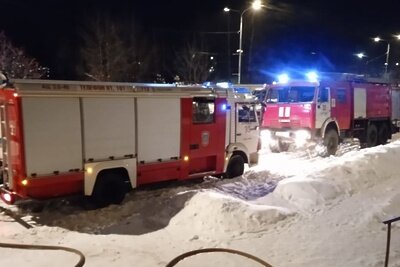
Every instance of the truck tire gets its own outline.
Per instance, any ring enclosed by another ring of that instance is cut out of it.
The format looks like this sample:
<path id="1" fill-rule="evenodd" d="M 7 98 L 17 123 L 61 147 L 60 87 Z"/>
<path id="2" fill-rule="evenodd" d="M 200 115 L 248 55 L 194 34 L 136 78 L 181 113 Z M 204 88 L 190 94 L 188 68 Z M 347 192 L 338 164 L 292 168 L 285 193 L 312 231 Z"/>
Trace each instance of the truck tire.
<path id="1" fill-rule="evenodd" d="M 237 177 L 243 174 L 244 170 L 244 164 L 245 162 L 242 156 L 238 155 L 233 155 L 229 161 L 226 172 L 226 178 L 232 178 Z"/>
<path id="2" fill-rule="evenodd" d="M 385 123 L 384 123 L 379 127 L 378 136 L 378 145 L 383 145 L 387 143 L 387 141 L 389 138 L 390 133 L 388 125 Z"/>
<path id="3" fill-rule="evenodd" d="M 367 135 L 366 139 L 367 147 L 372 147 L 377 145 L 378 141 L 378 133 L 377 128 L 375 124 L 370 124 L 367 129 Z"/>
<path id="4" fill-rule="evenodd" d="M 111 204 L 121 204 L 124 198 L 127 191 L 126 188 L 125 183 L 122 178 L 112 172 L 106 172 L 99 175 L 96 181 L 92 197 L 97 207 L 101 208 L 107 206 Z"/>
<path id="5" fill-rule="evenodd" d="M 326 132 L 324 137 L 323 144 L 326 149 L 325 157 L 326 156 L 335 155 L 337 151 L 339 143 L 339 137 L 337 131 L 333 129 L 331 129 Z"/>

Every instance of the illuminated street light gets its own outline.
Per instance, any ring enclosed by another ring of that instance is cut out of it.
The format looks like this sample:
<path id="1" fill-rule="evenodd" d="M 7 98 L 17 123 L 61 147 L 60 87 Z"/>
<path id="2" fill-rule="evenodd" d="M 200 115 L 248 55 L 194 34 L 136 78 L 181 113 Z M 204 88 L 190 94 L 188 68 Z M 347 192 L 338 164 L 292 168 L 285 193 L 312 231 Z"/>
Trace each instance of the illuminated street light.
<path id="1" fill-rule="evenodd" d="M 361 52 L 362 53 L 357 53 L 356 56 L 361 59 L 367 56 L 365 54 Z"/>
<path id="2" fill-rule="evenodd" d="M 243 15 L 248 11 L 252 9 L 254 10 L 258 10 L 262 8 L 263 6 L 260 0 L 255 0 L 250 7 L 246 9 L 241 12 L 236 10 L 230 9 L 229 7 L 225 7 L 224 10 L 225 12 L 229 12 L 231 11 L 236 12 L 240 14 L 240 20 L 239 39 L 239 49 L 237 50 L 238 54 L 238 84 L 242 83 L 241 82 L 241 75 L 242 55 L 243 51 L 242 46 L 243 26 Z"/>
<path id="3" fill-rule="evenodd" d="M 376 42 L 386 42 L 387 44 L 387 49 L 385 55 L 386 53 L 385 70 L 385 76 L 387 76 L 388 68 L 389 64 L 390 48 L 391 45 L 389 41 L 385 39 L 383 39 L 379 37 L 375 37 L 373 40 Z M 398 35 L 392 35 L 392 37 L 397 38 L 395 39 L 400 40 L 400 34 L 396 34 Z"/>

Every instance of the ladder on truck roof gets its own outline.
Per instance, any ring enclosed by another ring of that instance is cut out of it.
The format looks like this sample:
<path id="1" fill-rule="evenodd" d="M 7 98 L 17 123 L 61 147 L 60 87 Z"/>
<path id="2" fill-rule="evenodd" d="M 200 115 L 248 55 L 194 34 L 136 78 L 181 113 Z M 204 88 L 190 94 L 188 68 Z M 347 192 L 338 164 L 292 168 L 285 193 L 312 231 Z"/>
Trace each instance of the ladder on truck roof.
<path id="1" fill-rule="evenodd" d="M 144 83 L 112 82 L 82 81 L 48 80 L 32 79 L 15 79 L 11 81 L 12 85 L 21 96 L 48 96 L 52 95 L 57 96 L 76 96 L 101 95 L 124 96 L 130 95 L 139 96 L 175 96 L 179 97 L 186 96 L 218 96 L 240 98 L 245 98 L 242 96 L 234 92 L 233 88 L 210 87 L 206 87 L 199 85 L 186 85 L 166 84 Z"/>

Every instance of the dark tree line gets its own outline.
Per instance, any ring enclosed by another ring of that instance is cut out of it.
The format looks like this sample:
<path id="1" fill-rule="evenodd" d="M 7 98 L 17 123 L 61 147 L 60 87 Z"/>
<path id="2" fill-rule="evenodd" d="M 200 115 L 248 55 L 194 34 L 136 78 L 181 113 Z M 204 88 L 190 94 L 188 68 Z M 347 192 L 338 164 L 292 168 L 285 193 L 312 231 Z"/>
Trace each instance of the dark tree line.
<path id="1" fill-rule="evenodd" d="M 21 48 L 14 46 L 12 42 L 8 39 L 4 32 L 0 32 L 0 70 L 5 72 L 10 78 L 18 78 L 22 79 L 37 78 L 47 78 L 49 74 L 49 69 L 40 65 L 38 61 L 34 58 L 27 55 L 25 51 Z"/>
<path id="2" fill-rule="evenodd" d="M 179 40 L 178 45 L 171 47 L 164 47 L 162 42 L 148 34 L 132 20 L 128 21 L 119 20 L 102 14 L 97 14 L 84 22 L 78 33 L 78 38 L 76 46 L 78 50 L 78 59 L 75 65 L 65 67 L 74 69 L 75 79 L 80 80 L 127 82 L 171 82 L 176 81 L 188 83 L 202 83 L 213 73 L 210 57 L 204 44 L 193 37 L 186 39 Z M 36 59 L 27 55 L 24 50 L 13 45 L 4 32 L 0 32 L 0 69 L 8 73 L 10 78 L 51 78 L 51 69 L 40 65 Z"/>

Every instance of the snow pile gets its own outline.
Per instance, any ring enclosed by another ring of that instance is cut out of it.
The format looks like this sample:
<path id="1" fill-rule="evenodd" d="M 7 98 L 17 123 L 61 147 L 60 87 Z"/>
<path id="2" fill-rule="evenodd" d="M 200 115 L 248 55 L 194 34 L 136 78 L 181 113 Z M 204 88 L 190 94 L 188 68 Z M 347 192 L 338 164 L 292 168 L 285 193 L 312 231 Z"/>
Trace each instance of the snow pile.
<path id="1" fill-rule="evenodd" d="M 280 182 L 274 192 L 275 195 L 277 195 L 286 200 L 293 205 L 301 209 L 308 209 L 320 204 L 323 204 L 329 200 L 333 199 L 341 194 L 339 186 L 329 180 L 309 178 L 307 177 L 293 177 L 295 178 L 286 179 Z"/>
<path id="2" fill-rule="evenodd" d="M 393 177 L 397 177 L 399 173 L 397 169 L 392 167 L 397 165 L 400 157 L 400 143 L 396 142 L 388 145 L 367 149 L 362 153 L 356 152 L 350 152 L 341 157 L 331 157 L 320 161 L 318 166 L 314 166 L 304 174 L 300 174 L 291 178 L 284 179 L 278 183 L 277 187 L 273 193 L 276 197 L 280 197 L 299 209 L 307 209 L 312 208 L 316 205 L 321 205 L 341 195 L 350 195 L 363 189 L 373 186 Z"/>
<path id="3" fill-rule="evenodd" d="M 253 233 L 271 229 L 271 225 L 283 220 L 289 216 L 302 211 L 319 211 L 323 206 L 340 197 L 348 197 L 359 191 L 373 186 L 398 175 L 398 170 L 394 168 L 400 156 L 400 141 L 391 144 L 363 150 L 364 154 L 357 151 L 350 152 L 340 157 L 303 159 L 299 158 L 288 161 L 280 161 L 286 166 L 281 173 L 292 176 L 287 178 L 283 177 L 278 183 L 274 191 L 266 196 L 252 201 L 246 201 L 228 195 L 210 191 L 198 193 L 191 198 L 180 212 L 172 218 L 169 224 L 170 227 L 187 227 L 194 231 L 211 235 L 222 234 L 229 234 L 235 236 L 245 233 Z M 263 165 L 271 168 L 271 173 L 276 172 L 278 164 L 271 164 L 267 159 Z M 270 177 L 257 177 L 258 182 L 263 181 L 270 182 Z M 226 187 L 233 187 L 229 183 Z M 276 157 L 283 157 L 283 154 Z"/>
<path id="4" fill-rule="evenodd" d="M 285 208 L 254 204 L 215 192 L 200 192 L 195 195 L 189 200 L 184 209 L 171 219 L 169 227 L 189 228 L 193 231 L 204 234 L 205 233 L 211 235 L 227 233 L 233 235 L 240 235 L 244 233 L 258 232 L 267 229 L 272 224 L 284 219 L 288 216 L 294 214 Z"/>

